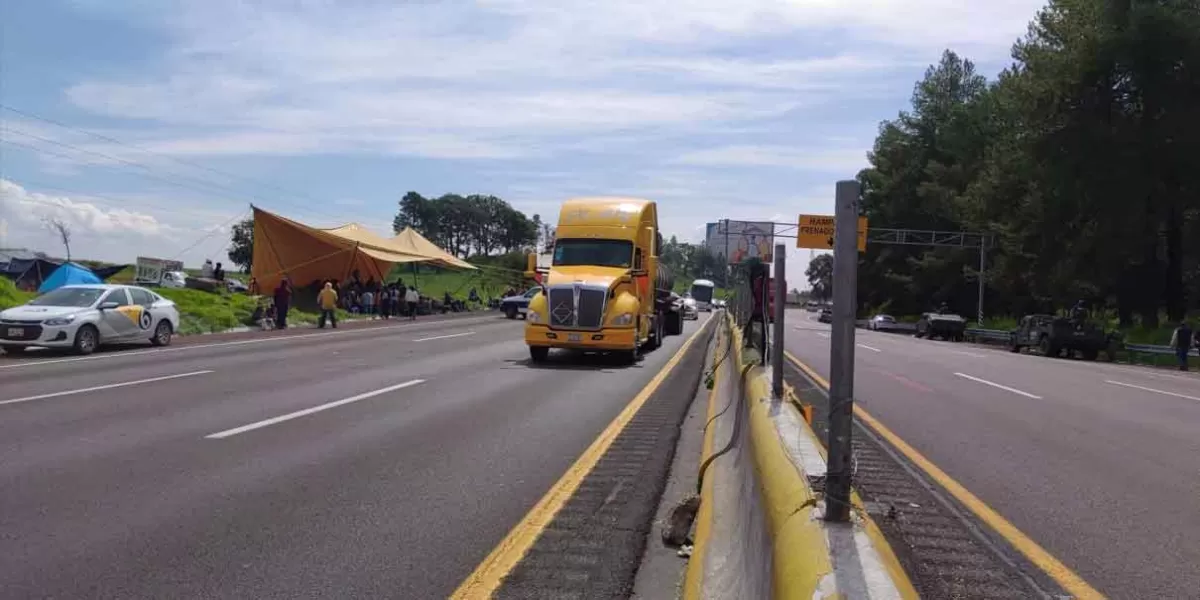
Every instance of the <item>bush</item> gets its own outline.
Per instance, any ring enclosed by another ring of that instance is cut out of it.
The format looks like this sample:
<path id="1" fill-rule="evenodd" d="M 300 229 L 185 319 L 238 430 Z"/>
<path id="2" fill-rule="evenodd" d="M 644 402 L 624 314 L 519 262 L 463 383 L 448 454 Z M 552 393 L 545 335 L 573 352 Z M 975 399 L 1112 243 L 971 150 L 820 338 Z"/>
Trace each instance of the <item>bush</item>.
<path id="1" fill-rule="evenodd" d="M 4 277 L 0 277 L 0 310 L 22 305 L 32 299 L 36 294 L 19 290 L 13 282 Z"/>

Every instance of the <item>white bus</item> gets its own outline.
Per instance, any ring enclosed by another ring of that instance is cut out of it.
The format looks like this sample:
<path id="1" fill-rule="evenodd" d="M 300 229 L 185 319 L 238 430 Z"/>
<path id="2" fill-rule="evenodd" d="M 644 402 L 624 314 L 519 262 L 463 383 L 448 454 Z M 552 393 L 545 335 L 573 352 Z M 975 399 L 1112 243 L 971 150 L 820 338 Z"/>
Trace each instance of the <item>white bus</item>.
<path id="1" fill-rule="evenodd" d="M 715 288 L 714 282 L 702 279 L 693 280 L 690 291 L 690 295 L 695 301 L 697 310 L 702 310 L 708 312 L 713 311 L 713 299 Z"/>

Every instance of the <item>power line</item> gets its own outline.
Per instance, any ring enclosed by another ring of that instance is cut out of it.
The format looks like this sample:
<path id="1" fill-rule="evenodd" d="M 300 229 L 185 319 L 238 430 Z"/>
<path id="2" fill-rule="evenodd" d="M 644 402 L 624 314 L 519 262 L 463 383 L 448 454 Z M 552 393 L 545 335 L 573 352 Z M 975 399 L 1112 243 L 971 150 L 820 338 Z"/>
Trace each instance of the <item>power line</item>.
<path id="1" fill-rule="evenodd" d="M 7 128 L 6 130 L 15 133 L 54 144 L 54 145 L 120 162 L 131 163 L 149 172 L 126 172 L 173 186 L 200 192 L 211 197 L 217 197 L 227 200 L 238 200 L 242 202 L 249 203 L 245 198 L 236 198 L 223 194 L 219 195 L 210 190 L 200 189 L 155 174 L 150 168 L 131 161 L 127 161 L 98 152 L 92 151 L 13 129 Z M 10 139 L 0 139 L 0 143 L 27 149 L 42 154 L 76 162 L 80 161 L 79 157 L 57 152 L 33 145 L 21 143 Z M 125 170 L 118 166 L 84 160 L 85 164 L 106 167 L 116 170 Z M 320 215 L 323 213 L 303 208 L 302 212 Z"/>
<path id="2" fill-rule="evenodd" d="M 304 197 L 322 204 L 324 201 L 300 192 L 290 190 L 268 182 L 249 177 L 238 175 L 217 169 L 191 161 L 184 160 L 167 154 L 146 149 L 136 145 L 125 142 L 115 138 L 63 123 L 59 121 L 4 104 L 0 100 L 0 108 L 27 117 L 132 149 L 148 154 L 161 157 L 179 164 L 199 169 L 233 179 L 237 179 L 258 185 L 271 188 L 290 195 Z"/>

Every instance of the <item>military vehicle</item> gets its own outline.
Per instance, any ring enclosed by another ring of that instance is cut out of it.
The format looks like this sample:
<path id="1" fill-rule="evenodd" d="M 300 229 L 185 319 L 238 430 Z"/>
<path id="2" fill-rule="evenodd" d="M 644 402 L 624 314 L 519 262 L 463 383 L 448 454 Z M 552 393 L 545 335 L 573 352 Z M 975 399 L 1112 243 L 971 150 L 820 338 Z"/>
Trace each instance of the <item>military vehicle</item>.
<path id="1" fill-rule="evenodd" d="M 939 337 L 948 341 L 962 342 L 965 336 L 966 322 L 961 316 L 949 312 L 944 308 L 939 311 L 924 313 L 916 324 L 916 337 L 932 339 Z"/>
<path id="2" fill-rule="evenodd" d="M 1114 358 L 1116 349 L 1115 336 L 1107 333 L 1094 323 L 1084 319 L 1063 317 L 1045 314 L 1025 315 L 1019 323 L 1018 328 L 1012 332 L 1010 350 L 1017 354 L 1024 348 L 1037 348 L 1041 354 L 1052 357 L 1071 356 L 1077 351 L 1085 360 L 1096 360 L 1101 352 L 1105 352 L 1109 361 Z"/>

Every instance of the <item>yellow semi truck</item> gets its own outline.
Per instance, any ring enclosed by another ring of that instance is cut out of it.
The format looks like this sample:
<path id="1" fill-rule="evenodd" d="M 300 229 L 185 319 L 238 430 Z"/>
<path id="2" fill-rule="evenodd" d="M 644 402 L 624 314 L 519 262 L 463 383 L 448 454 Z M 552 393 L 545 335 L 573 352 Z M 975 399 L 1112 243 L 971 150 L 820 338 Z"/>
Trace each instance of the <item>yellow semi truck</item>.
<path id="1" fill-rule="evenodd" d="M 560 211 L 551 263 L 545 273 L 536 273 L 543 290 L 529 302 L 524 336 L 534 362 L 544 361 L 552 348 L 621 353 L 628 362 L 636 362 L 642 349 L 653 349 L 661 345 L 665 336 L 682 333 L 682 313 L 671 297 L 672 277 L 659 261 L 662 239 L 658 224 L 656 204 L 649 200 L 613 197 L 591 197 L 566 200 Z"/>

